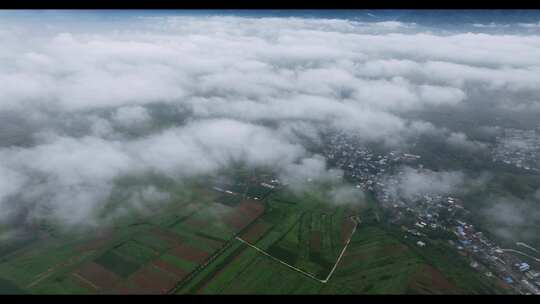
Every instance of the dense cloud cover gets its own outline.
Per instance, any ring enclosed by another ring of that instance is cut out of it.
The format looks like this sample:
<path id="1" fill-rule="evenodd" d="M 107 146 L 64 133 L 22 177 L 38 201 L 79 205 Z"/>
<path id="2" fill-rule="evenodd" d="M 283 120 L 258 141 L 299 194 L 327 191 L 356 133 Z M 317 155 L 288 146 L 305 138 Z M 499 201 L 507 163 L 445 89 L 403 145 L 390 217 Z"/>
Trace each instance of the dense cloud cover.
<path id="1" fill-rule="evenodd" d="M 309 152 L 301 143 L 299 135 L 317 140 L 318 130 L 332 128 L 352 133 L 365 140 L 382 142 L 390 146 L 405 146 L 409 137 L 431 132 L 448 134 L 448 143 L 469 149 L 482 147 L 461 133 L 449 131 L 425 121 L 405 117 L 408 112 L 463 106 L 475 101 L 469 97 L 481 91 L 537 96 L 540 88 L 540 37 L 536 35 L 517 35 L 470 33 L 443 33 L 414 24 L 391 21 L 370 23 L 335 19 L 216 17 L 185 17 L 134 18 L 128 27 L 84 30 L 52 24 L 38 28 L 22 23 L 7 24 L 0 32 L 0 115 L 14 118 L 0 121 L 0 207 L 0 221 L 7 221 L 24 209 L 25 221 L 50 216 L 70 224 L 90 223 L 105 204 L 118 177 L 135 174 L 158 173 L 177 179 L 211 173 L 238 160 L 253 166 L 272 166 L 289 183 L 303 183 L 306 179 L 339 175 L 335 170 L 329 172 L 324 159 Z M 413 174 L 403 181 L 407 190 L 423 187 L 446 191 L 462 182 L 459 173 L 425 176 Z M 540 108 L 539 99 L 525 98 L 523 104 L 510 99 L 489 100 L 492 106 L 527 111 Z M 349 200 L 349 192 L 334 193 L 338 200 Z M 156 189 L 136 194 L 140 197 L 156 195 Z M 20 138 L 23 133 L 27 141 L 11 143 L 12 138 Z M 165 108 L 166 114 L 155 110 L 156 103 Z M 167 194 L 157 194 L 163 200 Z"/>

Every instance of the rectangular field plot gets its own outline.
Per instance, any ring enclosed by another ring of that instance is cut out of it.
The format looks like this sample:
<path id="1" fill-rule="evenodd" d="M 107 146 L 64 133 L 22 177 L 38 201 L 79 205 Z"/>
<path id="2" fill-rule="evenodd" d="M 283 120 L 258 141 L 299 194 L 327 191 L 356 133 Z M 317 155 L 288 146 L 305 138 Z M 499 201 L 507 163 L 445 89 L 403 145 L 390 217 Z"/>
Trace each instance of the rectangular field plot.
<path id="1" fill-rule="evenodd" d="M 161 258 L 163 259 L 159 259 L 152 262 L 152 265 L 164 271 L 171 273 L 175 275 L 180 279 L 181 279 L 188 275 L 191 270 L 185 270 L 184 268 L 177 266 L 178 265 L 170 261 L 170 259 L 165 259 Z"/>
<path id="2" fill-rule="evenodd" d="M 377 227 L 361 226 L 354 235 L 349 246 L 335 272 L 330 283 L 323 289 L 323 293 L 373 293 L 378 294 L 387 293 L 391 294 L 404 293 L 412 282 L 411 277 L 420 270 L 427 266 L 424 260 L 399 241 Z"/>
<path id="3" fill-rule="evenodd" d="M 245 200 L 240 203 L 224 217 L 224 222 L 236 232 L 241 231 L 258 218 L 264 213 L 265 208 L 264 204 L 258 201 L 250 200 Z"/>
<path id="4" fill-rule="evenodd" d="M 225 221 L 226 215 L 236 212 L 234 208 L 225 206 L 221 204 L 214 203 L 199 211 L 193 214 L 182 222 L 176 224 L 170 228 L 170 231 L 181 234 L 186 234 L 186 232 L 199 235 L 215 241 L 222 242 L 231 239 L 234 234 L 234 229 L 229 226 Z"/>
<path id="5" fill-rule="evenodd" d="M 129 259 L 124 257 L 118 253 L 114 251 L 109 251 L 96 259 L 95 263 L 113 273 L 121 277 L 125 278 L 137 270 L 140 266 L 139 264 Z"/>
<path id="6" fill-rule="evenodd" d="M 176 232 L 178 233 L 173 233 L 173 235 L 177 235 L 178 237 L 171 248 L 171 249 L 178 246 L 187 246 L 192 247 L 198 250 L 204 251 L 208 253 L 212 253 L 222 247 L 225 243 L 224 241 L 211 238 L 202 233 L 180 230 Z"/>
<path id="7" fill-rule="evenodd" d="M 337 259 L 340 252 L 344 246 L 342 239 L 341 231 L 342 223 L 349 220 L 344 218 L 341 210 L 337 209 L 332 214 L 313 211 L 305 211 L 300 218 L 290 230 L 280 239 L 269 247 L 266 251 L 271 255 L 287 263 L 311 274 L 318 278 L 323 279 L 327 276 Z M 348 233 L 347 238 L 351 236 L 352 229 L 347 231 Z"/>
<path id="8" fill-rule="evenodd" d="M 144 264 L 158 256 L 159 252 L 152 248 L 147 246 L 145 246 L 132 240 L 124 243 L 118 247 L 114 248 L 114 251 L 120 255 L 138 264 Z"/>
<path id="9" fill-rule="evenodd" d="M 285 266 L 278 263 L 265 256 L 258 255 L 230 281 L 221 292 L 224 294 L 316 294 L 320 289 L 324 285 L 316 281 L 290 269 Z"/>
<path id="10" fill-rule="evenodd" d="M 156 252 L 163 252 L 172 247 L 172 245 L 167 241 L 161 238 L 150 232 L 144 232 L 134 237 L 133 240 L 138 243 L 148 247 L 149 248 L 150 248 Z"/>
<path id="11" fill-rule="evenodd" d="M 97 291 L 94 287 L 90 286 L 86 283 L 79 280 L 72 275 L 54 280 L 50 280 L 32 289 L 32 292 L 38 294 L 91 294 Z"/>
<path id="12" fill-rule="evenodd" d="M 78 270 L 74 272 L 74 276 L 81 281 L 81 286 L 88 285 L 89 287 L 98 291 L 107 290 L 114 287 L 118 283 L 123 279 L 120 276 L 104 267 L 101 265 L 94 262 L 88 262 L 81 266 Z"/>
<path id="13" fill-rule="evenodd" d="M 175 275 L 168 272 L 162 270 L 152 265 L 148 265 L 137 271 L 137 272 L 130 276 L 129 281 L 135 285 L 139 291 L 145 294 L 165 294 L 175 286 L 179 278 Z"/>
<path id="14" fill-rule="evenodd" d="M 272 226 L 268 223 L 262 220 L 259 220 L 245 232 L 242 235 L 242 239 L 243 239 L 250 243 L 254 243 L 262 237 Z"/>
<path id="15" fill-rule="evenodd" d="M 186 272 L 190 272 L 194 270 L 197 267 L 198 263 L 190 260 L 179 257 L 168 253 L 163 255 L 156 261 L 162 261 L 169 264 L 174 266 Z"/>
<path id="16" fill-rule="evenodd" d="M 61 269 L 65 266 L 77 263 L 83 254 L 76 249 L 81 243 L 76 241 L 72 242 L 60 240 L 57 242 L 53 241 L 47 244 L 36 242 L 38 243 L 26 249 L 20 254 L 6 258 L 0 264 L 0 272 L 3 278 L 13 282 L 22 288 L 28 288 L 34 286 L 55 272 Z"/>
<path id="17" fill-rule="evenodd" d="M 188 245 L 184 244 L 179 244 L 169 251 L 169 254 L 184 260 L 199 264 L 203 263 L 210 255 L 210 253 Z"/>

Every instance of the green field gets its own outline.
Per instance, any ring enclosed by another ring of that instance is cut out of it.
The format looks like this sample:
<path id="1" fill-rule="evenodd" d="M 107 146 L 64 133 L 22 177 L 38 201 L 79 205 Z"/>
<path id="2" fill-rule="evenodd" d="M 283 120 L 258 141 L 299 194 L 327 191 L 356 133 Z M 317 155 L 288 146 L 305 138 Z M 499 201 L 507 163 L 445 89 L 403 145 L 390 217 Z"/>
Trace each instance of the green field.
<path id="1" fill-rule="evenodd" d="M 494 282 L 470 269 L 464 259 L 440 243 L 434 241 L 424 248 L 418 248 L 413 240 L 404 239 L 401 231 L 385 224 L 379 218 L 379 207 L 369 196 L 361 207 L 336 206 L 328 203 L 326 193 L 333 185 L 320 185 L 305 193 L 298 193 L 285 188 L 267 193 L 268 188 L 246 185 L 248 195 L 263 196 L 264 212 L 241 229 L 229 225 L 226 219 L 241 201 L 223 201 L 223 194 L 213 190 L 211 184 L 191 183 L 174 190 L 176 200 L 146 215 L 134 212 L 116 222 L 114 226 L 87 234 L 74 232 L 65 234 L 53 233 L 47 238 L 20 243 L 3 252 L 0 258 L 0 293 L 69 294 L 146 292 L 150 293 L 257 294 L 298 294 L 467 293 L 496 293 Z M 361 221 L 333 275 L 327 283 L 319 282 L 328 276 L 352 231 L 350 215 L 358 215 Z M 256 235 L 253 245 L 270 255 L 315 277 L 315 279 L 292 269 L 265 255 L 234 237 Z"/>
<path id="2" fill-rule="evenodd" d="M 178 290 L 178 293 L 229 294 L 289 294 L 293 293 L 312 294 L 363 294 L 441 293 L 446 294 L 479 293 L 497 293 L 493 282 L 472 271 L 464 261 L 455 256 L 445 246 L 441 251 L 430 248 L 419 249 L 413 242 L 404 242 L 402 235 L 379 222 L 375 213 L 379 209 L 372 202 L 359 211 L 362 222 L 353 236 L 348 248 L 330 280 L 324 284 L 291 269 L 247 246 L 240 244 L 237 251 L 231 250 L 223 254 L 223 259 L 209 265 L 214 271 L 203 272 L 194 278 L 191 283 Z M 319 278 L 325 277 L 343 246 L 337 225 L 338 219 L 342 219 L 345 212 L 342 208 L 329 208 L 320 205 L 313 197 L 301 197 L 281 192 L 269 197 L 266 214 L 261 218 L 273 225 L 271 230 L 258 240 L 255 245 L 283 261 L 299 268 Z M 312 240 L 313 231 L 321 232 L 320 256 L 314 259 Z M 310 200 L 307 204 L 301 199 Z"/>

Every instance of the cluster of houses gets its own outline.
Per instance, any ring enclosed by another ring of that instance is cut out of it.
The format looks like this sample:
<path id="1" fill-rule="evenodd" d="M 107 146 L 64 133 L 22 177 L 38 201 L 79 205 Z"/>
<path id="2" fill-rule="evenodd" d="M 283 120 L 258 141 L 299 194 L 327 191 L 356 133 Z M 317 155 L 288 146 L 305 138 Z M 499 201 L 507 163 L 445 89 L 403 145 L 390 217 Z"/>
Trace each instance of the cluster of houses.
<path id="1" fill-rule="evenodd" d="M 525 130 L 509 128 L 504 130 L 503 135 L 496 138 L 497 144 L 492 150 L 492 161 L 501 162 L 510 165 L 529 171 L 530 170 L 539 172 L 540 170 L 538 166 L 540 159 L 540 130 Z"/>
<path id="2" fill-rule="evenodd" d="M 381 205 L 386 208 L 390 222 L 401 225 L 402 230 L 416 240 L 416 246 L 421 247 L 429 246 L 429 231 L 435 231 L 440 230 L 452 233 L 456 236 L 457 241 L 448 240 L 459 253 L 470 260 L 470 266 L 488 277 L 496 277 L 507 283 L 509 287 L 523 294 L 540 294 L 540 274 L 528 264 L 512 253 L 503 250 L 494 242 L 486 238 L 481 231 L 476 231 L 473 225 L 465 222 L 464 218 L 469 212 L 458 197 L 424 193 L 420 193 L 414 198 L 414 202 L 400 198 L 393 190 L 399 181 L 399 172 L 394 172 L 402 164 L 416 164 L 422 156 L 396 151 L 385 153 L 376 153 L 362 145 L 356 144 L 347 135 L 337 134 L 330 138 L 330 143 L 326 147 L 325 154 L 331 164 L 340 168 L 357 183 L 357 188 L 374 193 Z M 526 169 L 531 169 L 526 163 L 528 153 L 509 149 L 503 145 L 503 149 L 498 150 L 495 154 L 494 159 L 502 157 L 503 161 L 511 163 Z M 525 140 L 529 146 L 538 151 L 535 156 L 540 155 L 540 137 L 533 131 L 510 130 L 507 134 L 510 139 Z M 391 177 L 386 173 L 393 172 Z M 419 163 L 416 167 L 423 168 Z M 444 212 L 445 216 L 439 216 Z"/>

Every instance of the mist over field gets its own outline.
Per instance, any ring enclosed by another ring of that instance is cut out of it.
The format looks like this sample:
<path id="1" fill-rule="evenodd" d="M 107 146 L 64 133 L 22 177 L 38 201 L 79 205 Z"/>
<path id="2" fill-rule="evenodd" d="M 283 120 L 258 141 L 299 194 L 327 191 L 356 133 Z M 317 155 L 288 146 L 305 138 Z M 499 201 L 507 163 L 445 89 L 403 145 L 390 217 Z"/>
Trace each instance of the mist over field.
<path id="1" fill-rule="evenodd" d="M 239 162 L 252 167 L 272 167 L 284 181 L 300 187 L 309 179 L 332 179 L 342 175 L 341 171 L 329 167 L 323 157 L 305 142 L 319 143 L 323 132 L 330 130 L 352 134 L 367 144 L 376 143 L 391 149 L 410 149 L 419 137 L 436 137 L 440 145 L 461 153 L 486 154 L 487 139 L 496 126 L 513 124 L 534 129 L 540 124 L 540 73 L 540 26 L 536 23 L 503 22 L 473 23 L 452 27 L 392 20 L 214 15 L 210 16 L 141 16 L 129 15 L 76 23 L 56 18 L 35 19 L 41 15 L 4 18 L 0 25 L 0 224 L 22 225 L 45 219 L 58 221 L 68 226 L 99 226 L 97 215 L 103 212 L 119 178 L 155 174 L 178 180 L 210 174 Z M 408 198 L 421 191 L 449 193 L 478 178 L 455 168 L 432 171 L 417 171 L 409 168 L 396 190 Z M 498 197 L 485 214 L 504 224 L 516 225 L 538 220 L 539 214 L 520 209 L 509 212 L 508 201 Z M 149 184 L 133 190 L 130 206 L 140 208 L 168 199 L 170 195 Z M 361 195 L 352 189 L 337 189 L 329 199 L 339 204 Z M 475 121 L 474 129 L 440 119 L 441 114 Z M 536 193 L 520 199 L 538 205 L 540 189 Z M 500 221 L 498 214 L 511 214 Z"/>

